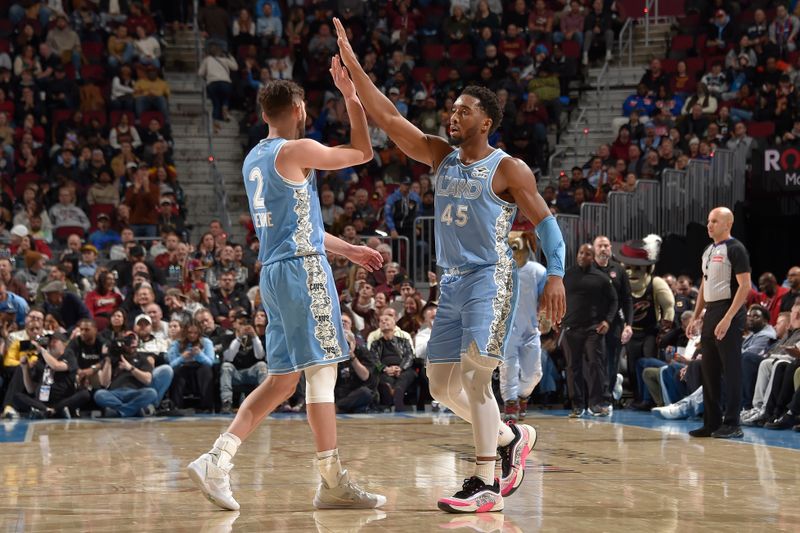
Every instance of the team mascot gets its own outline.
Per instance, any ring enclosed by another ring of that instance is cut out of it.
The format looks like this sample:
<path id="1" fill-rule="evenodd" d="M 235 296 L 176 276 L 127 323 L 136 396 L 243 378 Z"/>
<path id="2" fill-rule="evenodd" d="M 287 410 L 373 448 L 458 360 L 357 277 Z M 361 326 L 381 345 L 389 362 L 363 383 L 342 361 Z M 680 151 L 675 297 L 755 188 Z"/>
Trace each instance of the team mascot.
<path id="1" fill-rule="evenodd" d="M 634 407 L 643 404 L 643 385 L 637 377 L 637 361 L 643 358 L 658 358 L 657 340 L 660 330 L 671 327 L 674 319 L 675 302 L 673 293 L 664 279 L 653 274 L 660 252 L 662 240 L 660 236 L 652 234 L 641 240 L 633 240 L 622 243 L 612 243 L 612 251 L 615 259 L 624 265 L 629 276 L 634 305 L 634 313 L 632 326 L 633 332 L 631 339 L 625 346 L 627 357 L 627 373 L 630 387 L 634 393 Z"/>
<path id="2" fill-rule="evenodd" d="M 542 377 L 542 360 L 538 311 L 540 297 L 545 285 L 547 276 L 545 267 L 533 260 L 533 252 L 535 248 L 535 237 L 531 232 L 511 231 L 508 238 L 518 269 L 519 299 L 511 333 L 507 342 L 503 365 L 500 366 L 500 389 L 504 404 L 504 420 L 524 420 L 529 397 Z M 549 324 L 542 324 L 546 329 L 545 333 L 550 330 Z"/>

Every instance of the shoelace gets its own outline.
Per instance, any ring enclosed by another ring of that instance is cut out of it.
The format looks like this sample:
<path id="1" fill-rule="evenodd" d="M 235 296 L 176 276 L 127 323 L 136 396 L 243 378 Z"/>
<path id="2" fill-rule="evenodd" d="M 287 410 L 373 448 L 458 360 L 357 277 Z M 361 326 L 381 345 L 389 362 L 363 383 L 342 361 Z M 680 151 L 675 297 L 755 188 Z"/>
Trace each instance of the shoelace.
<path id="1" fill-rule="evenodd" d="M 472 477 L 465 479 L 462 485 L 462 489 L 459 493 L 464 496 L 468 496 L 475 492 L 478 489 L 485 485 L 483 481 L 477 476 L 472 476 Z"/>
<path id="2" fill-rule="evenodd" d="M 352 481 L 347 481 L 346 486 L 360 498 L 368 498 L 368 493 Z"/>

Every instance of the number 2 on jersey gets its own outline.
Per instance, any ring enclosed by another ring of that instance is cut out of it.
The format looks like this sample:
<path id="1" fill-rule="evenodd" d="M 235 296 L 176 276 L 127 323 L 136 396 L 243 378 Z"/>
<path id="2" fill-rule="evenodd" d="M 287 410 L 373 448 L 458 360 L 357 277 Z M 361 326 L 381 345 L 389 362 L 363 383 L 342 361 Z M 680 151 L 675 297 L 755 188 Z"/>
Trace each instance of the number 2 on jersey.
<path id="1" fill-rule="evenodd" d="M 440 218 L 441 221 L 449 226 L 455 221 L 456 226 L 462 227 L 466 225 L 468 221 L 468 205 L 457 205 L 456 207 L 455 220 L 452 213 L 454 204 L 448 204 L 445 208 Z"/>
<path id="2" fill-rule="evenodd" d="M 264 179 L 259 167 L 254 167 L 249 174 L 248 179 L 251 182 L 257 182 L 256 188 L 252 202 L 254 209 L 261 209 L 265 208 L 265 201 L 263 194 Z"/>

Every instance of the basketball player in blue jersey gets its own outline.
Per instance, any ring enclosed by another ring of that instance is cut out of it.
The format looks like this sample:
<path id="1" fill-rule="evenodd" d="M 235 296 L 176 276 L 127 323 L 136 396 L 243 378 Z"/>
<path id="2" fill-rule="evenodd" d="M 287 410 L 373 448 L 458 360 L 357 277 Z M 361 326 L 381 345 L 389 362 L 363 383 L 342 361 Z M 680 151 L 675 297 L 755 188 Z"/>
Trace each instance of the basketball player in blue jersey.
<path id="1" fill-rule="evenodd" d="M 374 508 L 385 504 L 386 497 L 366 492 L 356 485 L 342 468 L 338 457 L 334 394 L 338 363 L 349 359 L 349 349 L 344 333 L 333 275 L 326 259 L 326 249 L 372 271 L 381 268 L 382 259 L 379 253 L 364 246 L 354 246 L 324 232 L 314 169 L 332 170 L 362 164 L 373 158 L 365 114 L 352 83 L 337 57 L 333 57 L 331 71 L 335 84 L 343 94 L 352 129 L 350 146 L 327 147 L 313 140 L 303 138 L 306 115 L 303 89 L 293 82 L 280 80 L 269 83 L 258 93 L 262 116 L 269 127 L 268 137 L 259 142 L 245 158 L 243 173 L 252 217 L 260 244 L 260 294 L 269 318 L 266 341 L 269 376 L 243 403 L 226 432 L 218 437 L 211 450 L 188 465 L 188 474 L 209 500 L 224 509 L 237 510 L 240 504 L 233 498 L 230 486 L 231 461 L 239 446 L 264 418 L 295 392 L 301 372 L 305 372 L 307 414 L 317 452 L 317 463 L 322 479 L 313 501 L 316 508 Z"/>
<path id="2" fill-rule="evenodd" d="M 560 230 L 537 189 L 535 179 L 527 164 L 489 146 L 487 137 L 499 126 L 502 114 L 495 94 L 484 87 L 467 87 L 454 103 L 449 128 L 450 140 L 425 134 L 400 114 L 392 102 L 375 87 L 359 63 L 340 21 L 334 18 L 341 55 L 368 114 L 406 155 L 435 169 L 435 225 L 438 265 L 444 269 L 439 307 L 428 347 L 428 374 L 432 396 L 472 425 L 476 454 L 475 472 L 454 496 L 439 499 L 438 508 L 449 512 L 468 513 L 503 510 L 503 497 L 516 491 L 523 477 L 526 458 L 537 440 L 532 426 L 503 424 L 491 386 L 491 375 L 502 359 L 506 339 L 511 330 L 518 291 L 516 268 L 507 238 L 518 207 L 536 226 L 547 261 L 547 279 L 541 299 L 541 309 L 556 324 L 566 311 L 562 278 L 565 246 Z M 501 479 L 495 478 L 495 453 L 501 454 Z"/>

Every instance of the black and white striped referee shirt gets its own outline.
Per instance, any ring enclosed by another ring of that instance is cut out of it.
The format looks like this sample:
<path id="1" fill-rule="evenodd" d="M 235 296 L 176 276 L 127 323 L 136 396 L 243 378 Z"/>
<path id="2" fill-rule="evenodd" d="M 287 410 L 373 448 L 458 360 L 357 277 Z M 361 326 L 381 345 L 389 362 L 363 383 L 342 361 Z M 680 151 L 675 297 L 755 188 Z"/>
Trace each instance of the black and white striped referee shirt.
<path id="1" fill-rule="evenodd" d="M 730 239 L 709 245 L 703 253 L 702 266 L 704 278 L 704 287 L 703 296 L 706 303 L 729 300 L 733 298 L 739 286 L 736 275 L 751 272 L 748 252 L 743 244 L 735 238 Z"/>

